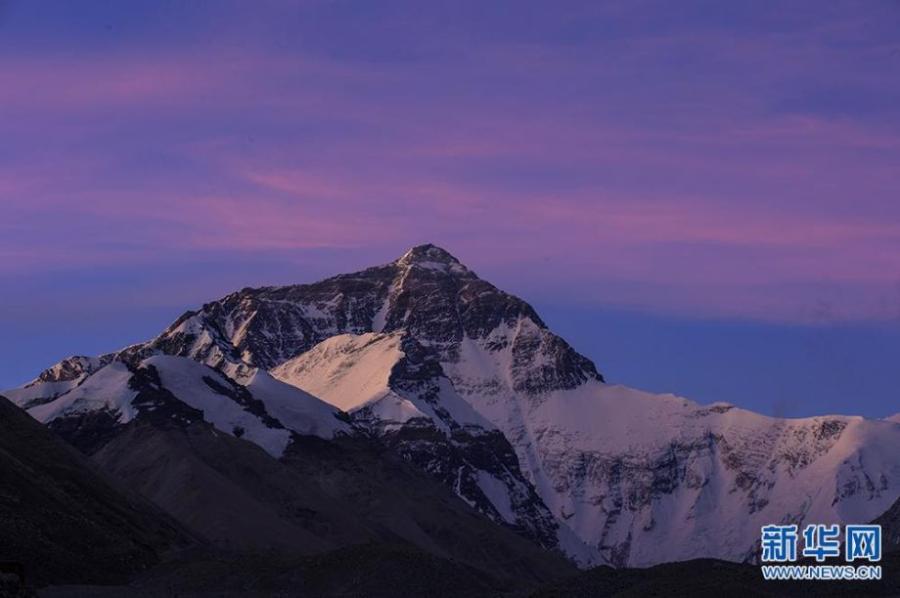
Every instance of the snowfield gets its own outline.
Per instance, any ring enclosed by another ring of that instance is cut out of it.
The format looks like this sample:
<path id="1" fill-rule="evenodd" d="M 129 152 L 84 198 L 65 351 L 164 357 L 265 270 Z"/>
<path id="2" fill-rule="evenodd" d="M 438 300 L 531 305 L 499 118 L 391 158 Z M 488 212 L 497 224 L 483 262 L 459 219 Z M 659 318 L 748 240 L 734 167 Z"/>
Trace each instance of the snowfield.
<path id="1" fill-rule="evenodd" d="M 343 334 L 329 338 L 305 353 L 273 369 L 272 374 L 275 378 L 299 388 L 344 411 L 352 413 L 365 408 L 376 418 L 386 423 L 392 429 L 417 418 L 427 420 L 448 433 L 449 425 L 435 411 L 434 403 L 415 394 L 401 396 L 391 387 L 390 380 L 395 367 L 405 356 L 401 347 L 402 335 L 367 333 L 362 335 Z M 457 395 L 449 381 L 441 380 L 439 407 L 457 424 L 492 429 L 492 425 Z"/>
<path id="2" fill-rule="evenodd" d="M 158 403 L 135 404 L 142 390 L 138 372 L 153 371 L 160 381 L 143 382 L 152 391 L 164 391 L 172 394 L 177 401 L 200 412 L 204 420 L 223 432 L 250 440 L 274 456 L 280 457 L 291 440 L 292 434 L 313 435 L 328 439 L 351 432 L 350 426 L 336 416 L 337 412 L 334 408 L 292 386 L 279 382 L 265 372 L 255 372 L 244 387 L 212 368 L 187 358 L 157 354 L 143 360 L 134 367 L 120 361 L 113 361 L 92 373 L 81 375 L 71 388 L 60 393 L 60 383 L 36 381 L 25 387 L 3 392 L 7 397 L 39 421 L 46 423 L 100 411 L 109 413 L 118 425 L 124 425 L 135 419 L 141 411 L 151 412 L 168 408 Z"/>

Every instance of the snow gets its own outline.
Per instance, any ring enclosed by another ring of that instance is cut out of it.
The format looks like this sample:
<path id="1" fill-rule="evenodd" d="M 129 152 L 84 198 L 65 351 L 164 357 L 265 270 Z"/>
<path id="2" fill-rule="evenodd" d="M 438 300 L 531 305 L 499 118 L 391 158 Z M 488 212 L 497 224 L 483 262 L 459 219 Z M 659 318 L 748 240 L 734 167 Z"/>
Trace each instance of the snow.
<path id="1" fill-rule="evenodd" d="M 275 378 L 301 389 L 347 412 L 351 412 L 382 398 L 390 392 L 388 383 L 392 367 L 404 356 L 399 347 L 399 338 L 388 335 L 369 334 L 359 335 L 345 334 L 332 337 L 315 346 L 309 351 L 273 369 L 271 373 Z"/>
<path id="2" fill-rule="evenodd" d="M 95 372 L 78 385 L 51 402 L 36 406 L 28 410 L 29 415 L 44 423 L 61 416 L 81 413 L 103 409 L 119 413 L 119 423 L 123 424 L 132 420 L 137 413 L 131 404 L 138 393 L 127 386 L 132 374 L 122 362 L 113 362 Z M 43 386 L 38 384 L 31 388 Z"/>
<path id="3" fill-rule="evenodd" d="M 349 434 L 351 430 L 350 426 L 336 417 L 336 411 L 332 406 L 313 396 L 295 387 L 277 380 L 263 370 L 257 369 L 245 384 L 254 397 L 262 401 L 269 413 L 290 429 L 302 435 L 313 435 L 328 439 L 342 433 Z"/>
<path id="4" fill-rule="evenodd" d="M 25 386 L 0 392 L 0 395 L 6 396 L 8 399 L 20 407 L 25 407 L 29 403 L 37 399 L 45 400 L 55 398 L 69 391 L 78 385 L 86 376 L 82 376 L 73 380 L 54 382 L 46 382 L 34 381 Z"/>
<path id="5" fill-rule="evenodd" d="M 280 422 L 285 428 L 272 427 L 231 398 L 219 393 L 204 381 L 205 376 L 227 388 L 233 384 L 224 374 L 189 358 L 160 355 L 155 355 L 144 360 L 139 367 L 154 366 L 158 372 L 163 387 L 184 403 L 203 412 L 203 419 L 224 432 L 235 436 L 236 427 L 242 429 L 241 437 L 255 443 L 274 456 L 281 456 L 291 439 L 291 432 L 331 439 L 337 434 L 352 432 L 350 426 L 336 417 L 336 411 L 333 407 L 294 387 L 275 380 L 267 372 L 256 370 L 246 376 L 246 386 L 254 398 L 262 402 L 268 414 Z M 69 382 L 38 382 L 4 393 L 20 407 L 37 398 L 57 398 L 43 404 L 31 407 L 28 412 L 38 420 L 45 423 L 60 417 L 98 410 L 107 410 L 117 414 L 119 424 L 127 424 L 138 415 L 132 403 L 139 392 L 129 386 L 134 374 L 122 361 L 114 361 L 91 374 Z"/>
<path id="6" fill-rule="evenodd" d="M 421 420 L 434 421 L 431 414 L 419 410 L 413 402 L 400 396 L 393 392 L 388 392 L 378 400 L 369 405 L 368 412 L 373 419 L 378 423 L 380 428 L 385 431 L 393 431 L 414 420 Z"/>
<path id="7" fill-rule="evenodd" d="M 230 384 L 222 375 L 206 366 L 185 358 L 162 355 L 156 355 L 142 362 L 142 366 L 152 365 L 157 369 L 163 386 L 177 398 L 188 405 L 203 412 L 203 419 L 227 434 L 235 435 L 235 429 L 240 427 L 244 431 L 241 437 L 258 445 L 275 457 L 281 457 L 292 436 L 287 429 L 270 428 L 255 415 L 245 410 L 241 405 L 230 398 L 218 393 L 202 379 L 207 376 L 227 388 Z"/>
<path id="8" fill-rule="evenodd" d="M 405 356 L 400 348 L 400 336 L 368 333 L 361 335 L 344 334 L 327 339 L 307 352 L 271 371 L 274 377 L 316 396 L 328 403 L 350 413 L 366 409 L 368 415 L 378 421 L 384 430 L 393 430 L 414 419 L 432 420 L 431 410 L 400 396 L 389 387 L 390 375 L 394 365 Z"/>
<path id="9" fill-rule="evenodd" d="M 435 405 L 413 393 L 400 394 L 391 386 L 390 379 L 394 367 L 405 356 L 401 347 L 402 335 L 397 333 L 387 334 L 365 333 L 360 335 L 344 334 L 326 339 L 305 353 L 273 369 L 271 373 L 275 378 L 299 388 L 344 411 L 351 413 L 364 409 L 384 423 L 387 429 L 394 429 L 401 424 L 417 418 L 424 418 L 448 433 L 450 428 L 435 411 Z M 494 427 L 458 396 L 448 379 L 438 379 L 438 404 L 459 425 L 491 429 Z"/>
<path id="10" fill-rule="evenodd" d="M 516 514 L 513 510 L 509 494 L 509 490 L 505 484 L 491 474 L 481 470 L 476 470 L 476 476 L 477 484 L 488 499 L 500 515 L 504 521 L 511 524 L 515 524 L 517 520 Z"/>
<path id="11" fill-rule="evenodd" d="M 372 330 L 375 332 L 383 332 L 386 322 L 386 317 L 390 307 L 391 297 L 391 293 L 389 292 L 378 311 L 374 314 L 372 322 Z"/>
<path id="12" fill-rule="evenodd" d="M 437 381 L 440 388 L 438 395 L 440 407 L 450 416 L 452 420 L 461 425 L 467 427 L 470 431 L 474 431 L 479 428 L 486 430 L 492 430 L 496 429 L 492 423 L 481 415 L 459 395 L 448 378 L 442 377 Z"/>
<path id="13" fill-rule="evenodd" d="M 75 355 L 68 357 L 55 364 L 46 370 L 38 377 L 21 387 L 4 391 L 2 393 L 14 403 L 21 407 L 25 407 L 36 401 L 46 402 L 70 391 L 86 379 L 89 375 L 102 367 L 106 363 L 102 358 Z"/>
<path id="14" fill-rule="evenodd" d="M 419 268 L 444 273 L 449 273 L 461 275 L 471 274 L 469 270 L 454 258 L 439 248 L 435 247 L 428 248 L 424 253 L 425 257 L 417 253 L 421 248 L 414 247 L 409 250 L 395 262 L 399 266 L 407 270 L 414 268 Z"/>

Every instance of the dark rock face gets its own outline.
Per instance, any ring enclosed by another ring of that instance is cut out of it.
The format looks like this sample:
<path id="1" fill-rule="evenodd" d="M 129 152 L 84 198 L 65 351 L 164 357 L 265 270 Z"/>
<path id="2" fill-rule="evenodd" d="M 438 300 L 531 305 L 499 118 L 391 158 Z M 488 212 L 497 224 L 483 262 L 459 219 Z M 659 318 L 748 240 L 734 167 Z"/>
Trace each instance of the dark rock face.
<path id="1" fill-rule="evenodd" d="M 453 490 L 465 502 L 497 523 L 509 527 L 547 549 L 556 549 L 558 524 L 521 470 L 513 447 L 500 431 L 469 425 L 462 425 L 441 405 L 441 394 L 453 388 L 445 376 L 436 352 L 407 336 L 400 342 L 404 356 L 392 368 L 389 379 L 389 387 L 401 397 L 410 398 L 415 397 L 430 404 L 440 421 L 450 432 L 446 433 L 428 419 L 412 420 L 399 429 L 388 428 L 366 408 L 353 413 L 352 418 L 359 426 L 371 431 L 376 438 L 407 461 Z M 488 497 L 485 488 L 498 483 L 502 488 L 500 497 Z M 498 500 L 503 505 L 500 509 L 493 503 Z"/>
<path id="2" fill-rule="evenodd" d="M 43 371 L 38 377 L 35 382 L 60 382 L 73 381 L 87 374 L 92 373 L 110 361 L 110 357 L 96 358 L 84 356 L 74 356 L 63 360 L 53 367 Z"/>
<path id="3" fill-rule="evenodd" d="M 529 538 L 545 548 L 553 550 L 558 547 L 557 532 L 558 524 L 531 485 L 523 476 L 513 449 L 501 432 L 495 431 L 473 435 L 461 429 L 454 431 L 449 438 L 431 425 L 406 425 L 396 431 L 384 434 L 380 440 L 405 460 L 441 482 L 471 506 L 492 520 Z M 482 487 L 484 477 L 496 481 L 508 497 L 509 508 L 501 512 Z"/>
<path id="4" fill-rule="evenodd" d="M 268 413 L 263 402 L 255 397 L 243 386 L 232 381 L 228 377 L 224 378 L 227 384 L 222 384 L 210 376 L 204 376 L 203 380 L 205 384 L 219 394 L 230 399 L 239 405 L 246 411 L 254 415 L 268 427 L 274 429 L 284 429 L 284 425 L 279 421 Z"/>
<path id="5" fill-rule="evenodd" d="M 138 411 L 138 419 L 162 426 L 175 426 L 182 427 L 203 421 L 203 412 L 193 408 L 177 398 L 167 389 L 163 386 L 158 372 L 154 366 L 150 365 L 142 368 L 129 368 L 133 375 L 129 382 L 129 387 L 137 391 L 137 396 L 132 400 L 132 404 Z"/>
<path id="6" fill-rule="evenodd" d="M 104 409 L 73 415 L 58 418 L 48 423 L 49 428 L 85 454 L 90 455 L 108 442 L 117 432 L 120 426 L 118 413 Z"/>

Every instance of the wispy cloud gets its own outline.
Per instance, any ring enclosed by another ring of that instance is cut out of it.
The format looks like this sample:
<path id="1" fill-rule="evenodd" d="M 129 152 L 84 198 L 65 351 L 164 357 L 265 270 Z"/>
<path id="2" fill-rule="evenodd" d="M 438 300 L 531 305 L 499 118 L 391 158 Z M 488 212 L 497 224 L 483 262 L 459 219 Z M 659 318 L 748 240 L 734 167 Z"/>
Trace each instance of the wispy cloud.
<path id="1" fill-rule="evenodd" d="M 411 243 L 435 239 L 511 286 L 532 293 L 560 293 L 586 301 L 640 306 L 649 310 L 807 321 L 827 312 L 837 319 L 892 317 L 900 268 L 900 208 L 895 195 L 900 185 L 900 116 L 877 97 L 898 97 L 900 85 L 885 74 L 900 65 L 894 10 L 874 6 L 870 15 L 845 6 L 800 3 L 777 13 L 758 8 L 745 13 L 617 2 L 575 4 L 559 10 L 524 2 L 514 16 L 488 7 L 343 9 L 335 2 L 295 8 L 268 3 L 251 12 L 238 3 L 215 17 L 191 10 L 184 23 L 214 23 L 202 35 L 120 15 L 131 34 L 113 42 L 63 25 L 53 39 L 25 9 L 6 18 L 16 33 L 0 60 L 0 278 L 18 281 L 91 266 L 113 279 L 136 267 L 194 263 L 214 274 L 233 260 L 306 260 L 325 251 L 333 270 L 360 265 L 360 250 L 384 260 Z"/>

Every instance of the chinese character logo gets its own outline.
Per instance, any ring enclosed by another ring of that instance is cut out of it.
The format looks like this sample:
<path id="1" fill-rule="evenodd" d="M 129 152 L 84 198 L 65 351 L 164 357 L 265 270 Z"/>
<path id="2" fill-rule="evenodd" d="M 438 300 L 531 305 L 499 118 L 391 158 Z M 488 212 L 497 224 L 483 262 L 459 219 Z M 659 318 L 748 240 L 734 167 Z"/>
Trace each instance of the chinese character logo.
<path id="1" fill-rule="evenodd" d="M 803 532 L 804 547 L 802 553 L 803 557 L 814 557 L 817 562 L 821 562 L 830 557 L 836 557 L 840 556 L 840 526 L 835 524 L 830 526 L 821 524 L 811 524 L 806 526 Z"/>
<path id="2" fill-rule="evenodd" d="M 881 558 L 881 525 L 847 525 L 845 529 L 846 534 L 845 551 L 845 558 L 848 563 L 858 559 L 863 559 L 873 562 L 878 562 Z"/>
<path id="3" fill-rule="evenodd" d="M 797 558 L 797 551 L 798 529 L 797 525 L 794 524 L 790 525 L 769 525 L 761 527 L 761 543 L 762 551 L 761 560 L 765 562 L 794 562 Z"/>

